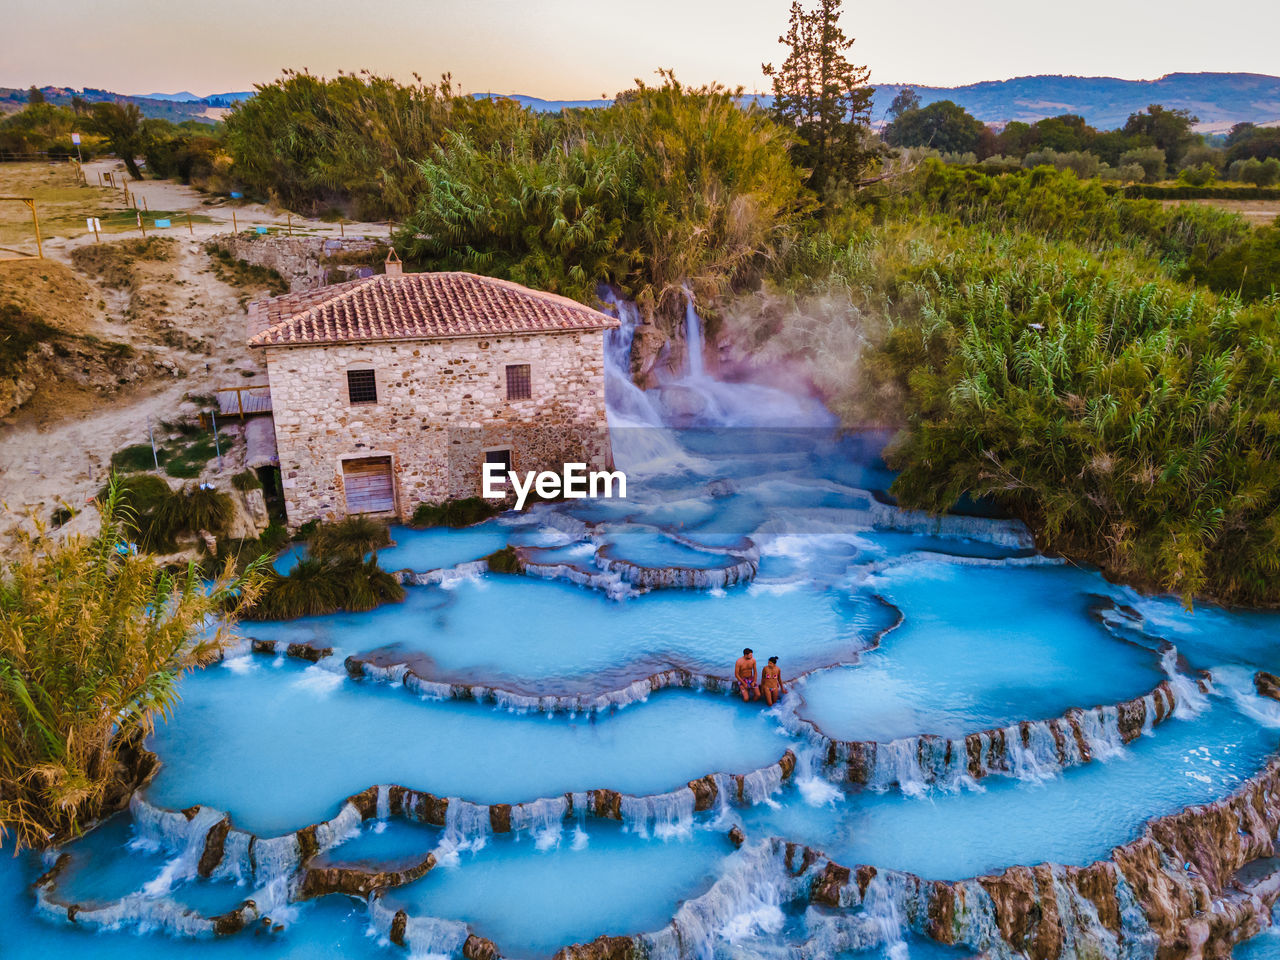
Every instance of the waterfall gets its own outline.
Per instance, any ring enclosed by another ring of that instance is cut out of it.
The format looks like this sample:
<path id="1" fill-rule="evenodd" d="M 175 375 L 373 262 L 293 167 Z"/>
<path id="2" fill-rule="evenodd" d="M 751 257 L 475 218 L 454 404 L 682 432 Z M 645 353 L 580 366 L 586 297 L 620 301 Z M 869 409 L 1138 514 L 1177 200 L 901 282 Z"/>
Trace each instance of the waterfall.
<path id="1" fill-rule="evenodd" d="M 175 885 L 195 876 L 205 845 L 207 835 L 212 827 L 223 820 L 225 815 L 221 811 L 201 806 L 189 823 L 189 827 L 176 855 L 165 864 L 159 875 L 144 885 L 143 892 L 147 897 L 155 898 L 167 895 Z"/>
<path id="2" fill-rule="evenodd" d="M 686 299 L 685 317 L 686 333 L 687 373 L 689 379 L 698 379 L 704 377 L 704 341 L 701 320 L 696 310 L 692 293 L 686 285 L 684 291 Z"/>
<path id="3" fill-rule="evenodd" d="M 776 935 L 783 927 L 785 919 L 781 906 L 805 894 L 811 878 L 806 873 L 798 877 L 789 876 L 774 840 L 746 846 L 731 856 L 725 872 L 705 894 L 683 903 L 668 926 L 642 938 L 650 960 L 681 960 L 688 957 L 712 957 L 717 945 L 726 941 L 731 944 L 761 933 Z"/>
<path id="4" fill-rule="evenodd" d="M 435 853 L 438 862 L 444 866 L 457 866 L 461 851 L 479 851 L 486 845 L 492 829 L 488 807 L 450 796 L 447 802 L 444 831 Z"/>
<path id="5" fill-rule="evenodd" d="M 678 837 L 689 837 L 692 833 L 696 799 L 693 789 L 683 788 L 669 793 L 642 797 L 623 795 L 620 803 L 622 819 L 630 828 L 643 837 L 653 836 L 665 840 Z"/>
<path id="6" fill-rule="evenodd" d="M 534 839 L 537 850 L 547 850 L 559 845 L 563 828 L 563 821 L 569 810 L 569 802 L 564 795 L 519 804 L 512 807 L 510 823 L 512 832 L 528 832 Z"/>
<path id="7" fill-rule="evenodd" d="M 887 872 L 877 874 L 871 881 L 862 900 L 863 910 L 874 925 L 890 960 L 906 960 L 908 950 L 903 935 L 904 926 L 898 906 L 898 898 L 906 892 L 893 889 L 901 886 L 901 875 Z"/>

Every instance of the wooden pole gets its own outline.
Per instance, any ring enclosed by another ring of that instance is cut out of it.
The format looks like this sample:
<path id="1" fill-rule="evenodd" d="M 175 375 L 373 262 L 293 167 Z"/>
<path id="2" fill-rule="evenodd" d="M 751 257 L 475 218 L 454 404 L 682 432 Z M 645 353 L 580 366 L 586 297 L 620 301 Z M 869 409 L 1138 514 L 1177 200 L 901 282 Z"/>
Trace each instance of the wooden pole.
<path id="1" fill-rule="evenodd" d="M 91 218 L 94 232 L 95 236 L 95 243 L 99 243 L 100 241 L 98 218 L 94 217 L 95 218 Z"/>
<path id="2" fill-rule="evenodd" d="M 193 236 L 193 230 L 191 218 L 189 212 L 186 216 L 187 223 L 189 230 L 189 234 Z"/>
<path id="3" fill-rule="evenodd" d="M 102 172 L 99 171 L 97 172 L 99 187 L 103 187 L 103 183 Z"/>
<path id="4" fill-rule="evenodd" d="M 243 404 L 243 395 L 242 388 L 237 388 L 237 399 L 239 411 L 239 418 L 243 421 L 245 416 Z"/>
<path id="5" fill-rule="evenodd" d="M 149 212 L 149 208 L 145 197 L 142 198 L 143 207 L 144 211 Z"/>
<path id="6" fill-rule="evenodd" d="M 288 214 L 288 234 L 291 238 L 292 234 L 292 216 L 290 211 Z"/>
<path id="7" fill-rule="evenodd" d="M 233 208 L 231 212 L 233 221 L 233 232 L 238 232 L 235 209 Z"/>
<path id="8" fill-rule="evenodd" d="M 43 259 L 42 244 L 39 227 L 38 215 L 35 200 L 32 199 L 27 202 L 31 210 L 32 219 L 39 258 Z"/>
<path id="9" fill-rule="evenodd" d="M 142 234 L 143 238 L 146 238 L 145 225 L 142 217 L 140 212 L 135 211 L 137 218 L 137 224 Z"/>
<path id="10" fill-rule="evenodd" d="M 344 219 L 340 218 L 339 222 L 340 230 L 340 236 L 345 237 L 344 223 Z"/>

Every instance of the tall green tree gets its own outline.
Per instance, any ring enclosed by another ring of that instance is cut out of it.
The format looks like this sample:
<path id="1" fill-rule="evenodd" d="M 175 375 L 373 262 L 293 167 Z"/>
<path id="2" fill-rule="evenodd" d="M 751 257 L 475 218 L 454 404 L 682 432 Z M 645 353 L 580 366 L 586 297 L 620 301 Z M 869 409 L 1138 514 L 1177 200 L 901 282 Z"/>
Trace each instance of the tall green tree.
<path id="1" fill-rule="evenodd" d="M 874 87 L 869 85 L 870 69 L 851 63 L 846 55 L 855 40 L 846 36 L 839 24 L 842 0 L 820 0 L 811 12 L 792 0 L 787 32 L 777 41 L 788 48 L 786 60 L 778 67 L 765 63 L 761 69 L 773 82 L 773 112 L 779 121 L 796 129 L 801 141 L 794 146 L 795 162 L 811 171 L 809 184 L 822 193 L 837 181 L 854 179 L 872 152 L 866 146 L 865 133 L 868 127 Z"/>
<path id="2" fill-rule="evenodd" d="M 1201 141 L 1201 137 L 1193 132 L 1192 128 L 1199 120 L 1186 109 L 1167 109 L 1158 104 L 1152 104 L 1146 110 L 1131 114 L 1123 128 L 1123 132 L 1133 137 L 1142 138 L 1147 143 L 1163 150 L 1170 166 L 1177 167 L 1187 149 L 1192 145 Z"/>
<path id="3" fill-rule="evenodd" d="M 140 108 L 134 103 L 123 104 L 107 102 L 93 104 L 91 124 L 94 131 L 105 138 L 110 148 L 125 165 L 129 175 L 135 179 L 142 179 L 142 173 L 137 163 L 137 157 L 146 151 L 147 139 Z"/>
<path id="4" fill-rule="evenodd" d="M 922 108 L 905 112 L 885 128 L 883 135 L 889 146 L 912 147 L 930 147 L 943 152 L 976 152 L 982 143 L 986 126 L 953 101 L 941 100 Z"/>

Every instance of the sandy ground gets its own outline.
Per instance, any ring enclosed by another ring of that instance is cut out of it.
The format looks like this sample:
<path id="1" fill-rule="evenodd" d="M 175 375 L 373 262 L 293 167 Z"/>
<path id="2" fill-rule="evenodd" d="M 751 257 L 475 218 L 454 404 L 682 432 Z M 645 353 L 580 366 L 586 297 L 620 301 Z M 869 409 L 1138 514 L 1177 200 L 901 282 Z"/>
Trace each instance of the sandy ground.
<path id="1" fill-rule="evenodd" d="M 143 181 L 130 187 L 152 209 L 187 211 L 209 217 L 215 222 L 194 224 L 189 232 L 184 223 L 155 233 L 171 237 L 178 243 L 174 259 L 165 265 L 172 274 L 167 315 L 178 328 L 210 344 L 209 356 L 143 339 L 148 348 L 187 372 L 185 378 L 166 378 L 84 409 L 67 409 L 62 417 L 19 412 L 10 423 L 0 425 L 0 498 L 11 516 L 0 523 L 0 535 L 14 521 L 32 511 L 45 519 L 62 502 L 78 509 L 99 489 L 108 471 L 110 455 L 121 447 L 148 440 L 148 427 L 196 410 L 184 397 L 211 394 L 216 388 L 266 382 L 261 359 L 245 345 L 245 310 L 239 305 L 245 291 L 218 280 L 202 247 L 205 239 L 231 231 L 232 217 L 228 202 L 207 204 L 205 196 L 187 186 L 167 181 Z M 258 225 L 286 227 L 287 215 L 254 203 L 235 206 L 236 225 L 242 230 Z M 69 231 L 67 235 L 46 238 L 45 256 L 69 264 L 71 249 L 95 242 L 92 233 Z M 139 331 L 120 316 L 122 304 L 109 302 L 100 322 L 116 339 L 138 341 Z M 294 235 L 339 236 L 339 225 L 293 217 Z M 388 224 L 345 224 L 345 236 L 388 236 Z M 99 170 L 123 170 L 116 161 L 85 164 L 86 175 L 95 182 Z M 224 463 L 226 473 L 240 468 L 237 456 Z M 142 235 L 138 233 L 116 233 L 110 239 Z"/>
<path id="2" fill-rule="evenodd" d="M 1191 203 L 1210 205 L 1243 216 L 1254 226 L 1268 225 L 1280 216 L 1280 200 L 1245 200 L 1223 199 L 1203 199 L 1201 200 L 1161 200 L 1162 205 L 1168 207 Z"/>

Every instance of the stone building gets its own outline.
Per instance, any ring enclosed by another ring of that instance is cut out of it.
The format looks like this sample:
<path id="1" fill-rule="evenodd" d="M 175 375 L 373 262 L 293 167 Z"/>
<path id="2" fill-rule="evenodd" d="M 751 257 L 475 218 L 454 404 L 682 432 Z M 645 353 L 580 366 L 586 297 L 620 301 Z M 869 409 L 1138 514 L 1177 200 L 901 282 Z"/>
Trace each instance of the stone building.
<path id="1" fill-rule="evenodd" d="M 331 520 L 354 514 L 408 518 L 419 503 L 480 495 L 483 462 L 502 462 L 515 471 L 561 470 L 565 462 L 582 462 L 593 470 L 612 468 L 605 406 L 603 332 L 618 321 L 574 301 L 500 280 L 459 272 L 404 274 L 392 258 L 385 274 L 255 302 L 249 308 L 249 344 L 265 353 L 284 498 L 291 530 L 312 519 Z"/>

